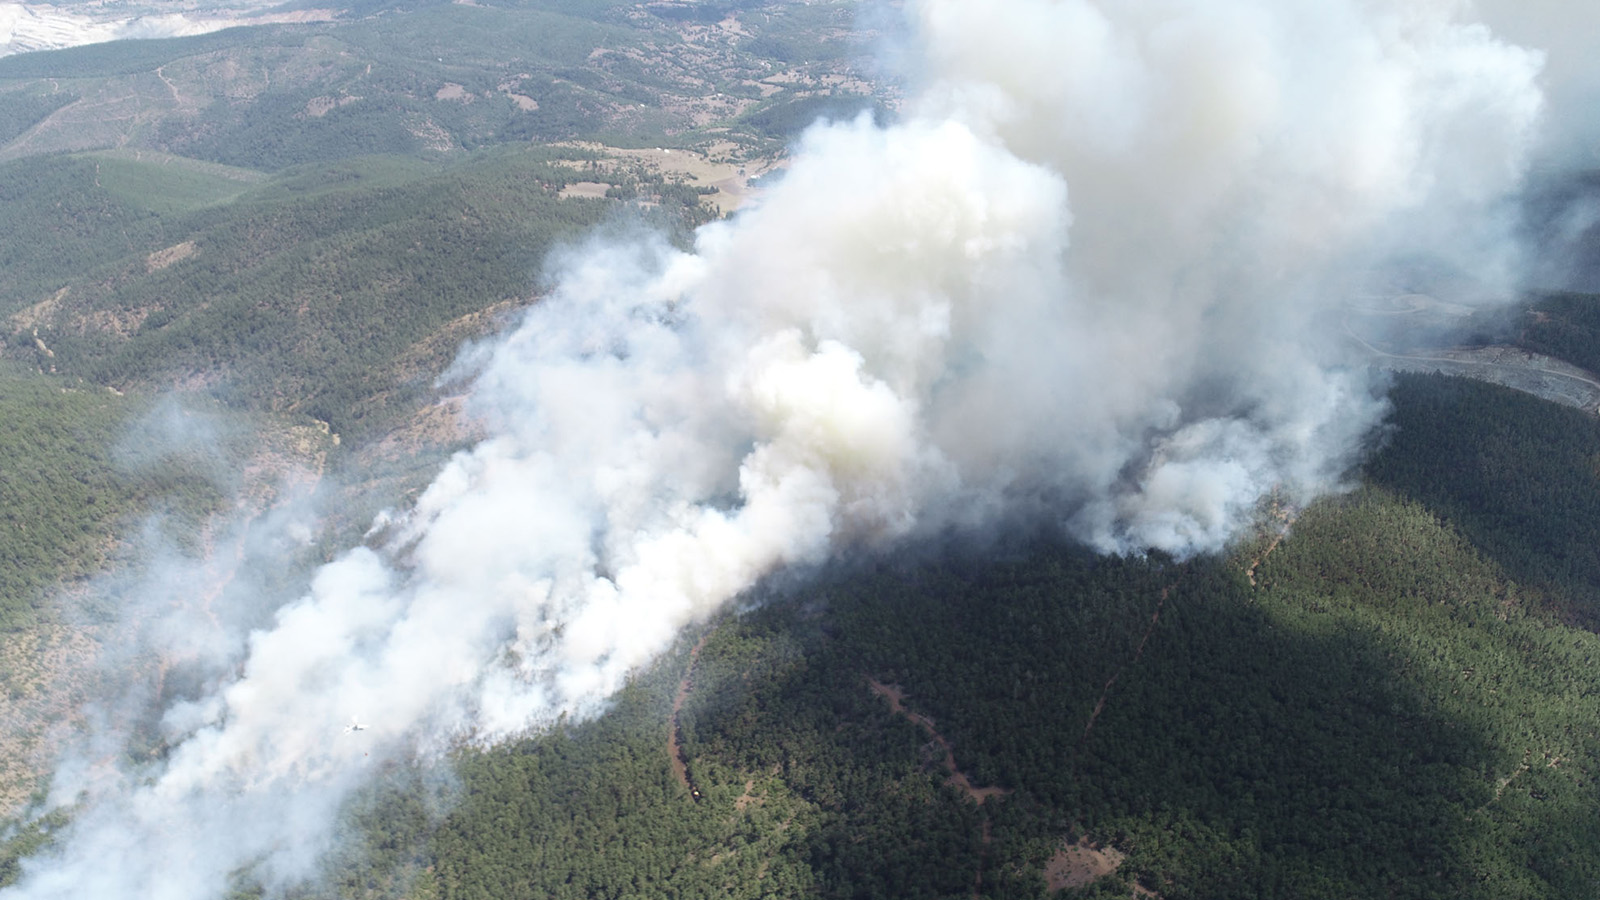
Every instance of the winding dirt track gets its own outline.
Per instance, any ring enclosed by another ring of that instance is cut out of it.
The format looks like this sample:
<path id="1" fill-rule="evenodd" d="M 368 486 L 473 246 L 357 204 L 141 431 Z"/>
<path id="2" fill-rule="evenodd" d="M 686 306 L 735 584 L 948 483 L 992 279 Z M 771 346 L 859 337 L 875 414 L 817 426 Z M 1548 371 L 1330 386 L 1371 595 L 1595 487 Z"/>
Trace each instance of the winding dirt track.
<path id="1" fill-rule="evenodd" d="M 907 710 L 904 705 L 904 691 L 897 685 L 885 684 L 868 676 L 867 681 L 873 693 L 888 700 L 893 713 L 903 716 L 923 729 L 944 752 L 944 767 L 948 773 L 948 782 L 974 801 L 981 808 L 989 798 L 1009 794 L 1012 790 L 995 786 L 977 787 L 957 765 L 950 741 L 938 732 L 932 720 L 926 716 Z M 992 841 L 992 831 L 988 814 L 984 811 L 981 826 L 980 842 L 982 847 L 978 868 L 975 874 L 972 895 L 975 900 L 981 895 L 983 870 L 987 864 L 988 848 Z"/>
<path id="2" fill-rule="evenodd" d="M 698 655 L 710 636 L 710 632 L 700 637 L 691 649 L 689 655 L 689 662 L 675 696 L 669 721 L 667 748 L 674 775 L 690 794 L 691 798 L 698 800 L 699 794 L 690 781 L 687 771 L 687 762 L 680 743 L 679 714 L 693 686 L 692 680 Z"/>
<path id="3" fill-rule="evenodd" d="M 1110 691 L 1123 673 L 1132 666 L 1138 663 L 1158 621 L 1173 585 L 1168 585 L 1161 590 L 1157 606 L 1130 662 L 1110 676 L 1104 687 L 1101 695 L 1089 718 L 1084 732 L 1080 740 L 1080 744 L 1088 739 L 1098 717 L 1104 709 Z"/>
<path id="4" fill-rule="evenodd" d="M 1278 529 L 1266 547 L 1256 556 L 1251 561 L 1246 569 L 1248 582 L 1252 588 L 1257 586 L 1256 573 L 1261 564 L 1270 556 L 1288 534 L 1298 516 L 1298 511 L 1292 507 L 1283 507 L 1274 502 L 1270 518 L 1278 523 Z"/>
<path id="5" fill-rule="evenodd" d="M 907 710 L 903 705 L 904 691 L 896 685 L 887 685 L 869 677 L 868 682 L 873 693 L 888 700 L 893 712 L 906 718 L 923 729 L 944 752 L 943 764 L 949 775 L 948 782 L 981 806 L 989 797 L 1008 795 L 1011 790 L 995 786 L 976 787 L 967 775 L 960 770 L 954 757 L 952 744 L 937 731 L 932 720 L 925 716 Z"/>

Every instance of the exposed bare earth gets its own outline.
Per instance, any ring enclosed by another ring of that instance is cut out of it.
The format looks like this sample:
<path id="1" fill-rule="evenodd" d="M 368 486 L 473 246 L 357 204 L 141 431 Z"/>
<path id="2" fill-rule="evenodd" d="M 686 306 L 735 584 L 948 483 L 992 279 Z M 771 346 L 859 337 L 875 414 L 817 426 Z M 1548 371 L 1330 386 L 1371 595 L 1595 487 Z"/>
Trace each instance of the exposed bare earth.
<path id="1" fill-rule="evenodd" d="M 361 97 L 348 95 L 341 95 L 337 97 L 331 96 L 321 96 L 313 98 L 307 102 L 305 109 L 305 115 L 315 118 L 321 118 L 336 108 L 357 101 Z"/>
<path id="2" fill-rule="evenodd" d="M 105 696 L 97 666 L 103 637 L 97 628 L 48 621 L 0 637 L 0 816 L 15 816 L 43 784 L 58 755 L 74 735 L 82 733 L 84 705 L 91 695 Z M 251 525 L 278 508 L 310 494 L 321 479 L 331 437 L 314 426 L 292 426 L 260 434 L 260 449 L 240 470 L 242 485 L 234 510 L 202 535 L 205 579 L 197 591 L 175 593 L 172 603 L 190 608 L 202 618 L 215 620 L 212 607 L 236 574 L 245 557 Z M 178 659 L 149 659 L 147 672 L 158 694 L 164 674 Z M 114 762 L 108 758 L 94 764 L 108 769 Z M 62 604 L 70 609 L 73 601 L 69 592 Z M 118 717 L 128 711 L 112 709 L 107 714 Z"/>
<path id="3" fill-rule="evenodd" d="M 51 319 L 68 295 L 70 287 L 62 287 L 49 298 L 14 314 L 9 319 L 10 329 L 18 332 L 37 328 Z"/>
<path id="4" fill-rule="evenodd" d="M 504 300 L 452 320 L 401 353 L 394 361 L 394 368 L 400 378 L 434 379 L 467 344 L 494 333 L 504 326 L 519 309 L 534 302 L 533 297 L 520 297 Z"/>
<path id="5" fill-rule="evenodd" d="M 8 818 L 17 814 L 41 785 L 62 746 L 78 722 L 98 644 L 85 630 L 50 623 L 0 637 L 0 733 L 0 814 Z"/>
<path id="6" fill-rule="evenodd" d="M 1126 855 L 1112 847 L 1097 845 L 1084 838 L 1076 842 L 1064 844 L 1048 861 L 1045 868 L 1045 875 L 1049 890 L 1055 891 L 1086 886 L 1116 871 L 1126 859 Z"/>
<path id="7" fill-rule="evenodd" d="M 749 186 L 751 180 L 786 165 L 786 160 L 776 158 L 738 159 L 734 144 L 714 144 L 704 151 L 666 148 L 629 149 L 584 142 L 574 142 L 564 145 L 602 153 L 603 157 L 589 170 L 587 162 L 572 162 L 567 164 L 582 171 L 594 171 L 610 174 L 629 171 L 655 173 L 695 186 L 716 188 L 705 199 L 723 213 L 732 212 L 755 196 L 758 190 Z M 595 181 L 583 181 L 567 186 L 560 195 L 587 197 L 604 196 L 609 185 Z"/>
<path id="8" fill-rule="evenodd" d="M 190 240 L 154 252 L 148 255 L 146 262 L 147 272 L 154 272 L 167 267 L 175 263 L 193 256 L 197 253 L 197 247 L 194 241 Z"/>
<path id="9" fill-rule="evenodd" d="M 411 119 L 406 124 L 407 130 L 423 144 L 427 149 L 439 152 L 451 151 L 457 148 L 455 140 L 449 132 L 430 119 L 425 117 Z"/>
<path id="10" fill-rule="evenodd" d="M 369 465 L 381 462 L 392 463 L 413 458 L 439 448 L 448 448 L 485 436 L 484 426 L 466 412 L 465 395 L 446 397 L 415 411 L 377 442 L 359 451 L 361 458 Z"/>
<path id="11" fill-rule="evenodd" d="M 1440 372 L 1494 383 L 1592 413 L 1600 413 L 1600 376 L 1558 359 L 1503 345 L 1425 348 L 1386 346 L 1381 334 L 1419 332 L 1431 329 L 1449 330 L 1467 319 L 1472 307 L 1440 300 L 1425 294 L 1406 294 L 1346 307 L 1342 325 L 1348 338 L 1368 355 L 1374 365 L 1389 370 L 1415 372 Z"/>
<path id="12" fill-rule="evenodd" d="M 979 787 L 974 785 L 969 776 L 960 770 L 955 760 L 951 743 L 939 732 L 930 718 L 907 709 L 904 704 L 905 694 L 901 686 L 879 682 L 869 676 L 867 680 L 872 692 L 888 700 L 893 713 L 904 717 L 924 730 L 932 739 L 933 744 L 944 752 L 943 765 L 948 774 L 947 782 L 975 802 L 981 809 L 988 799 L 1011 793 L 1010 789 L 995 786 Z M 976 900 L 981 894 L 984 869 L 987 865 L 988 849 L 992 839 L 991 824 L 986 812 L 981 821 L 980 844 L 981 850 L 978 868 L 974 876 L 972 896 Z"/>
<path id="13" fill-rule="evenodd" d="M 1436 371 L 1494 383 L 1592 413 L 1600 413 L 1600 379 L 1588 372 L 1558 359 L 1506 346 L 1489 346 L 1441 350 L 1425 356 L 1411 356 L 1380 353 L 1377 363 L 1380 367 L 1399 371 L 1430 372 Z"/>
<path id="14" fill-rule="evenodd" d="M 577 197 L 597 199 L 605 197 L 612 185 L 603 182 L 581 181 L 572 183 L 561 189 L 559 196 L 566 198 Z"/>
<path id="15" fill-rule="evenodd" d="M 690 793 L 691 797 L 698 799 L 700 794 L 688 778 L 687 765 L 679 740 L 678 716 L 692 688 L 695 663 L 710 633 L 708 633 L 700 638 L 690 650 L 688 664 L 675 696 L 669 723 L 667 746 L 668 754 L 675 777 Z M 749 795 L 752 784 L 747 786 L 745 794 Z"/>
<path id="16" fill-rule="evenodd" d="M 506 96 L 511 99 L 516 106 L 523 111 L 536 111 L 539 107 L 538 102 L 533 98 L 523 94 L 511 92 L 506 92 Z"/>
<path id="17" fill-rule="evenodd" d="M 1259 567 L 1287 535 L 1297 515 L 1293 506 L 1281 505 L 1275 498 L 1267 515 L 1266 525 L 1273 529 L 1272 537 L 1264 549 L 1252 559 L 1246 570 L 1248 582 L 1253 587 L 1257 586 L 1255 574 Z"/>

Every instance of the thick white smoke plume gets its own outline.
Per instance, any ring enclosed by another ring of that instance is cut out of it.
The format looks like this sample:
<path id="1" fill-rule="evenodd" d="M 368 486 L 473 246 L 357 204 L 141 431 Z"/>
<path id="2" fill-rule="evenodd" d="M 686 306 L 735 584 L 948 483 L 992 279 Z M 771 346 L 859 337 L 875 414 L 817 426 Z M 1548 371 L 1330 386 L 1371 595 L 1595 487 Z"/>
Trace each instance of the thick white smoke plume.
<path id="1" fill-rule="evenodd" d="M 1462 4 L 1440 0 L 1007 0 L 917 0 L 908 5 L 918 84 L 896 125 L 860 120 L 815 126 L 801 139 L 786 177 L 739 217 L 701 229 L 691 254 L 648 241 L 596 241 L 555 262 L 553 292 L 483 356 L 474 398 L 495 436 L 455 458 L 376 549 L 356 548 L 320 570 L 310 591 L 249 637 L 234 678 L 167 713 L 165 763 L 91 784 L 73 832 L 7 896 L 214 898 L 243 866 L 270 886 L 302 877 L 328 837 L 333 810 L 376 758 L 467 737 L 488 741 L 593 709 L 690 624 L 780 567 L 821 561 L 838 549 L 1020 518 L 1051 521 L 1103 551 L 1189 554 L 1221 548 L 1271 491 L 1297 501 L 1336 488 L 1383 410 L 1363 367 L 1343 364 L 1333 312 L 1372 267 L 1392 256 L 1437 259 L 1493 281 L 1515 271 L 1505 214 L 1538 133 L 1542 55 L 1502 42 Z M 353 711 L 371 727 L 341 735 Z"/>

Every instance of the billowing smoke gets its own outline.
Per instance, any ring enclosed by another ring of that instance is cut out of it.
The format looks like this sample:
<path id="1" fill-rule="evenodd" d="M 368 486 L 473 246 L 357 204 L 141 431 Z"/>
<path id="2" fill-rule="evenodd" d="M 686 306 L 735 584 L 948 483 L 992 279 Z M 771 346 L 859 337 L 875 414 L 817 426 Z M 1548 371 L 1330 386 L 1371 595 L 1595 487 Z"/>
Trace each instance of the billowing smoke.
<path id="1" fill-rule="evenodd" d="M 1548 51 L 1543 80 L 1549 111 L 1541 127 L 1526 207 L 1527 242 L 1532 256 L 1524 274 L 1528 288 L 1600 292 L 1600 187 L 1591 175 L 1600 164 L 1600 118 L 1592 111 L 1600 108 L 1600 77 L 1596 77 L 1594 52 L 1587 38 L 1600 30 L 1600 7 L 1593 4 L 1565 4 L 1552 0 L 1476 0 L 1489 26 L 1509 40 Z"/>
<path id="2" fill-rule="evenodd" d="M 702 228 L 690 253 L 647 239 L 596 239 L 551 262 L 551 291 L 508 336 L 477 350 L 474 403 L 494 436 L 452 459 L 411 510 L 380 525 L 371 544 L 343 554 L 241 646 L 233 675 L 164 714 L 165 761 L 91 780 L 58 781 L 58 799 L 84 803 L 60 850 L 29 864 L 14 897 L 215 897 L 241 868 L 271 887 L 305 876 L 328 839 L 336 807 L 375 761 L 464 739 L 490 741 L 593 710 L 690 623 L 710 615 L 766 574 L 838 552 L 1015 520 L 1050 524 L 1107 552 L 1201 553 L 1222 548 L 1271 493 L 1298 502 L 1339 487 L 1384 407 L 1364 367 L 1341 358 L 1336 309 L 1390 259 L 1427 259 L 1489 285 L 1508 284 L 1516 269 L 1508 212 L 1538 132 L 1542 55 L 1500 41 L 1461 4 L 1428 0 L 1097 0 L 918 0 L 907 5 L 917 85 L 894 125 L 858 120 L 817 125 L 800 140 L 785 178 L 737 218 Z M 343 735 L 354 712 L 369 728 Z"/>

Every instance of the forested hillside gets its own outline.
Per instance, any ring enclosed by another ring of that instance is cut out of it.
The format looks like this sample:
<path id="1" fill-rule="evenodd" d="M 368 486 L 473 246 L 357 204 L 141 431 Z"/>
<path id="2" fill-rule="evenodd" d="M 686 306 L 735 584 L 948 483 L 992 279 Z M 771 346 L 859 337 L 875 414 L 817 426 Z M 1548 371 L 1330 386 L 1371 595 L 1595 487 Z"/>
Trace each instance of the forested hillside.
<path id="1" fill-rule="evenodd" d="M 625 146 L 703 146 L 716 140 L 747 153 L 773 152 L 808 123 L 821 100 L 844 112 L 868 106 L 887 87 L 866 82 L 864 49 L 873 34 L 856 16 L 858 3 L 721 3 L 525 2 L 463 4 L 425 0 L 351 10 L 338 22 L 233 29 L 190 38 L 122 42 L 0 58 L 0 160 L 51 152 L 116 148 L 158 151 L 265 171 L 362 155 L 401 154 L 442 158 L 494 144 L 589 139 Z"/>
<path id="2" fill-rule="evenodd" d="M 47 595 L 125 552 L 145 517 L 175 506 L 192 511 L 220 501 L 207 464 L 180 461 L 162 472 L 130 472 L 117 454 L 126 432 L 166 392 L 227 409 L 244 436 L 277 455 L 265 472 L 315 444 L 300 466 L 340 474 L 342 529 L 365 530 L 364 517 L 395 501 L 472 433 L 436 382 L 463 343 L 493 331 L 535 300 L 545 254 L 602 223 L 647 225 L 679 239 L 718 214 L 716 179 L 729 191 L 773 165 L 815 102 L 850 113 L 874 90 L 856 78 L 864 35 L 851 29 L 854 5 L 751 4 L 656 9 L 621 3 L 456 4 L 357 4 L 336 22 L 235 29 L 189 38 L 120 42 L 0 59 L 0 383 L 9 439 L 0 512 L 13 527 L 0 569 L 0 608 L 8 625 L 24 626 Z M 616 146 L 700 148 L 673 161 L 616 150 Z M 323 429 L 332 445 L 287 437 L 298 429 Z"/>
<path id="3" fill-rule="evenodd" d="M 132 515 L 164 509 L 185 519 L 191 529 L 222 500 L 218 487 L 182 453 L 130 438 L 129 425 L 150 410 L 148 399 L 126 397 L 75 380 L 47 377 L 0 362 L 0 490 L 0 630 L 12 631 L 34 623 L 39 610 L 51 608 L 52 594 L 62 581 L 86 578 L 113 559 L 117 536 Z"/>
<path id="4" fill-rule="evenodd" d="M 887 116 L 882 88 L 860 77 L 870 31 L 855 27 L 855 4 L 636 5 L 627 3 L 459 4 L 424 2 L 355 8 L 341 21 L 227 30 L 191 38 L 122 42 L 0 59 L 0 176 L 0 305 L 9 358 L 118 389 L 202 386 L 232 404 L 323 419 L 347 441 L 381 437 L 426 399 L 429 384 L 459 344 L 494 324 L 492 315 L 530 302 L 538 267 L 553 244 L 591 228 L 606 214 L 598 196 L 632 202 L 634 214 L 679 234 L 717 214 L 703 199 L 718 188 L 639 159 L 584 167 L 607 154 L 597 145 L 546 147 L 547 142 L 580 138 L 618 146 L 693 147 L 741 181 L 763 170 L 818 113 L 845 115 L 870 106 Z"/>
<path id="5" fill-rule="evenodd" d="M 1591 372 L 1600 371 L 1600 295 L 1569 292 L 1554 292 L 1538 296 L 1534 301 L 1522 326 L 1518 342 L 1526 348 L 1563 359 Z"/>
<path id="6" fill-rule="evenodd" d="M 1260 509 L 1259 531 L 1218 557 L 1102 557 L 1039 532 L 949 536 L 774 579 L 739 609 L 699 625 L 612 700 L 606 713 L 498 744 L 394 762 L 344 810 L 341 842 L 301 898 L 1045 898 L 1592 898 L 1600 881 L 1600 421 L 1496 386 L 1436 375 L 1401 375 L 1382 440 L 1345 492 L 1298 510 L 1275 498 Z M 272 577 L 301 591 L 300 569 L 362 540 L 377 508 L 399 506 L 472 431 L 438 380 L 460 348 L 538 301 L 540 266 L 551 250 L 600 226 L 643 222 L 679 241 L 719 214 L 710 180 L 662 164 L 670 148 L 741 187 L 817 114 L 893 116 L 894 86 L 868 81 L 851 3 L 368 3 L 342 21 L 0 58 L 0 631 L 14 639 L 57 613 L 56 599 L 117 563 L 153 521 L 183 554 L 203 559 L 216 511 L 259 517 L 287 471 L 324 484 L 339 544 L 306 542 Z M 1520 345 L 1600 372 L 1600 296 L 1549 293 L 1508 319 Z M 70 808 L 8 829 L 0 846 L 0 885 L 72 815 Z M 193 407 L 215 412 L 226 433 L 207 436 L 209 458 L 174 450 L 160 423 Z M 2 670 L 0 696 L 18 700 L 38 673 Z M 267 894 L 248 867 L 236 873 L 235 898 Z M 165 753 L 153 723 L 140 732 L 139 754 Z"/>
<path id="7" fill-rule="evenodd" d="M 621 693 L 605 717 L 453 760 L 458 784 L 429 783 L 425 769 L 398 769 L 351 811 L 352 838 L 312 896 L 513 897 L 1047 897 L 1064 888 L 1070 896 L 1196 898 L 1584 898 L 1600 877 L 1600 812 L 1592 798 L 1600 763 L 1599 636 L 1568 623 L 1574 595 L 1560 578 L 1525 583 L 1507 542 L 1528 523 L 1477 515 L 1438 492 L 1457 465 L 1440 442 L 1455 418 L 1473 415 L 1502 428 L 1494 464 L 1534 480 L 1593 477 L 1545 459 L 1554 440 L 1600 452 L 1600 441 L 1530 396 L 1460 380 L 1406 376 L 1395 389 L 1394 437 L 1369 465 L 1368 485 L 1298 513 L 1285 536 L 1270 531 L 1221 559 L 1114 559 L 1028 539 L 993 558 L 955 544 L 856 562 L 797 586 L 774 587 L 762 607 L 713 622 Z M 1596 523 L 1593 511 L 1576 507 L 1560 523 L 1577 539 Z M 1090 855 L 1104 862 L 1097 881 L 1060 875 Z M 1549 546 L 1571 546 L 1562 531 L 1544 533 Z"/>
<path id="8" fill-rule="evenodd" d="M 1371 480 L 1415 498 L 1451 521 L 1505 572 L 1557 608 L 1568 621 L 1594 631 L 1600 627 L 1600 523 L 1600 424 L 1594 416 L 1554 404 L 1529 402 L 1526 396 L 1499 386 L 1437 375 L 1405 377 L 1397 384 L 1388 445 L 1368 466 Z"/>

